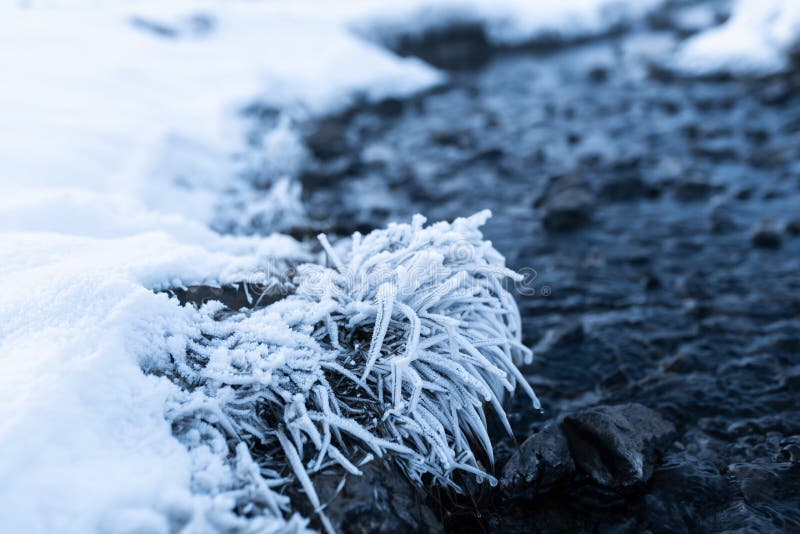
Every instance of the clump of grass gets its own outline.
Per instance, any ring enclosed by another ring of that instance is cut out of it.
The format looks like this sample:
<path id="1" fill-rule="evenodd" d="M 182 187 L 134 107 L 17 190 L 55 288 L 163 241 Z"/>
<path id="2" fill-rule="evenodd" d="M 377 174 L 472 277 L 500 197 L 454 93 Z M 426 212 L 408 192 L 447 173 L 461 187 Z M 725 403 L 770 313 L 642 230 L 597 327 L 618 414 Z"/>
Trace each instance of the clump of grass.
<path id="1" fill-rule="evenodd" d="M 531 351 L 521 344 L 518 308 L 503 283 L 518 279 L 478 230 L 490 215 L 483 211 L 472 217 L 426 226 L 420 215 L 409 224 L 395 224 L 362 237 L 359 233 L 334 248 L 323 234 L 319 237 L 331 265 L 309 264 L 299 266 L 294 294 L 263 309 L 222 316 L 220 304 L 209 304 L 197 311 L 198 333 L 184 350 L 174 351 L 173 378 L 183 384 L 187 393 L 171 415 L 178 435 L 195 446 L 206 446 L 210 439 L 237 478 L 229 485 L 240 514 L 279 516 L 290 511 L 290 504 L 273 489 L 294 482 L 301 486 L 326 529 L 332 530 L 312 481 L 313 474 L 333 466 L 358 476 L 362 465 L 377 456 L 395 461 L 411 480 L 421 485 L 424 477 L 460 492 L 459 475 L 496 484 L 480 457 L 493 462 L 492 446 L 487 431 L 484 406 L 490 406 L 511 433 L 502 405 L 503 396 L 521 386 L 537 408 L 538 400 L 516 367 L 531 360 Z"/>

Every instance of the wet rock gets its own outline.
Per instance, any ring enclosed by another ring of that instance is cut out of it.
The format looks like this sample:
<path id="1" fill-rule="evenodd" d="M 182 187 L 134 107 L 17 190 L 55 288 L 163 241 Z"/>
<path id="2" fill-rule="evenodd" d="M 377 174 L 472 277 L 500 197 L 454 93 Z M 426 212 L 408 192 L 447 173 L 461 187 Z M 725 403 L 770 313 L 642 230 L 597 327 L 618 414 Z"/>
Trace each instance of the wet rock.
<path id="1" fill-rule="evenodd" d="M 403 111 L 405 107 L 405 103 L 403 100 L 396 98 L 385 98 L 374 105 L 376 113 L 386 118 L 393 118 L 399 116 Z"/>
<path id="2" fill-rule="evenodd" d="M 692 202 L 705 200 L 710 196 L 713 191 L 713 187 L 708 182 L 692 179 L 687 180 L 682 180 L 676 184 L 674 192 L 676 199 L 683 202 Z"/>
<path id="3" fill-rule="evenodd" d="M 793 95 L 795 90 L 790 82 L 786 80 L 778 78 L 770 81 L 764 87 L 761 94 L 761 98 L 764 103 L 770 105 L 780 105 L 786 103 Z"/>
<path id="4" fill-rule="evenodd" d="M 347 124 L 342 120 L 332 118 L 320 122 L 315 129 L 305 140 L 307 147 L 310 149 L 314 156 L 322 160 L 332 159 L 345 153 L 349 147 L 347 141 Z"/>
<path id="5" fill-rule="evenodd" d="M 739 155 L 736 146 L 732 143 L 726 140 L 714 140 L 696 144 L 692 149 L 693 153 L 696 157 L 709 159 L 716 163 L 728 160 L 736 159 Z"/>
<path id="6" fill-rule="evenodd" d="M 285 274 L 284 283 L 264 285 L 243 282 L 225 285 L 218 287 L 203 285 L 188 286 L 184 288 L 173 288 L 166 291 L 169 295 L 176 297 L 181 305 L 190 304 L 199 307 L 210 301 L 219 301 L 231 310 L 238 310 L 244 308 L 251 308 L 267 306 L 293 293 L 293 287 L 289 282 L 295 271 L 289 269 Z"/>
<path id="7" fill-rule="evenodd" d="M 544 491 L 553 486 L 571 478 L 575 472 L 575 465 L 570 454 L 568 443 L 557 424 L 552 423 L 528 438 L 512 456 L 504 468 L 501 480 L 501 486 L 504 490 L 513 494 L 528 494 Z"/>
<path id="8" fill-rule="evenodd" d="M 604 83 L 608 78 L 608 68 L 598 65 L 590 68 L 587 76 L 588 80 L 593 83 L 598 84 Z"/>
<path id="9" fill-rule="evenodd" d="M 578 321 L 574 321 L 557 328 L 548 329 L 545 334 L 538 342 L 533 349 L 534 353 L 544 355 L 556 348 L 581 342 L 584 338 L 585 330 L 582 322 Z"/>
<path id="10" fill-rule="evenodd" d="M 413 35 L 402 36 L 394 46 L 395 51 L 402 56 L 416 56 L 436 67 L 449 70 L 466 70 L 478 68 L 485 64 L 491 56 L 492 49 L 484 30 L 479 24 L 465 24 L 458 26 L 452 26 L 430 31 L 420 35 Z"/>
<path id="11" fill-rule="evenodd" d="M 710 213 L 711 231 L 717 234 L 732 232 L 738 229 L 738 225 L 735 218 L 732 214 L 729 206 L 724 203 L 713 208 Z"/>
<path id="12" fill-rule="evenodd" d="M 318 475 L 313 479 L 321 501 L 328 503 L 324 511 L 337 531 L 347 534 L 427 532 L 442 532 L 443 528 L 435 514 L 425 502 L 425 493 L 413 486 L 396 467 L 373 461 L 362 468 L 363 476 L 346 475 L 346 482 L 339 491 L 338 487 L 343 475 L 339 472 L 335 473 Z M 294 501 L 301 503 L 305 499 L 299 494 Z M 306 512 L 306 517 L 314 517 L 312 509 Z"/>
<path id="13" fill-rule="evenodd" d="M 781 233 L 778 224 L 774 221 L 767 219 L 763 219 L 754 228 L 751 235 L 751 241 L 755 247 L 767 249 L 776 249 L 781 247 Z"/>
<path id="14" fill-rule="evenodd" d="M 650 478 L 658 455 L 671 440 L 675 427 L 658 413 L 638 403 L 613 406 L 598 406 L 566 416 L 562 422 L 561 427 L 569 443 L 569 447 L 577 467 L 599 485 L 615 489 L 621 489 L 644 483 Z"/>
<path id="15" fill-rule="evenodd" d="M 442 146 L 452 146 L 462 148 L 470 147 L 473 143 L 471 132 L 467 130 L 449 130 L 438 130 L 431 133 L 431 141 L 436 144 Z"/>
<path id="16" fill-rule="evenodd" d="M 639 176 L 633 175 L 618 177 L 609 181 L 602 186 L 599 196 L 605 200 L 614 201 L 629 201 L 638 199 L 647 195 L 648 189 L 644 181 Z"/>
<path id="17" fill-rule="evenodd" d="M 591 219 L 594 201 L 593 196 L 585 189 L 571 188 L 554 193 L 545 203 L 542 222 L 545 229 L 552 231 L 567 231 L 576 229 L 587 224 Z"/>
<path id="18" fill-rule="evenodd" d="M 800 436 L 791 436 L 781 441 L 779 450 L 774 459 L 778 462 L 797 464 L 800 464 Z"/>

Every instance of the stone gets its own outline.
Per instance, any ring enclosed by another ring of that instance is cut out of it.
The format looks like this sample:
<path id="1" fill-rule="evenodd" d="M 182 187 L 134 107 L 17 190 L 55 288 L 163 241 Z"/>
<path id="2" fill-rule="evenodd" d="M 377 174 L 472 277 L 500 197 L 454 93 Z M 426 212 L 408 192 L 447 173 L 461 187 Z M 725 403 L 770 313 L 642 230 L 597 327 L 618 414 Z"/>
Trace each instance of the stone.
<path id="1" fill-rule="evenodd" d="M 638 175 L 628 175 L 614 178 L 603 185 L 600 191 L 600 197 L 610 201 L 629 201 L 638 199 L 646 196 L 648 189 L 644 181 Z"/>
<path id="2" fill-rule="evenodd" d="M 585 225 L 590 221 L 593 209 L 594 200 L 591 194 L 586 190 L 577 188 L 571 188 L 557 192 L 545 201 L 542 223 L 547 230 L 554 231 L 564 231 L 573 230 Z"/>
<path id="3" fill-rule="evenodd" d="M 755 227 L 752 232 L 751 238 L 753 245 L 759 248 L 770 249 L 778 249 L 781 245 L 781 234 L 780 230 L 775 222 L 767 219 L 762 219 Z"/>
<path id="4" fill-rule="evenodd" d="M 608 68 L 602 65 L 598 65 L 589 69 L 588 73 L 587 78 L 591 83 L 597 84 L 601 84 L 607 81 L 609 75 Z"/>
<path id="5" fill-rule="evenodd" d="M 614 489 L 623 489 L 645 483 L 651 476 L 658 456 L 670 442 L 675 431 L 675 426 L 658 413 L 640 404 L 633 403 L 613 406 L 597 406 L 571 414 L 565 417 L 561 424 L 576 466 L 598 485 Z"/>
<path id="6" fill-rule="evenodd" d="M 547 489 L 561 482 L 571 479 L 575 472 L 575 465 L 571 457 L 567 441 L 557 425 L 552 422 L 538 432 L 526 439 L 505 465 L 500 483 L 503 490 L 512 493 L 533 493 Z"/>
<path id="7" fill-rule="evenodd" d="M 712 185 L 704 181 L 696 180 L 684 180 L 676 184 L 674 193 L 677 200 L 684 202 L 691 202 L 705 200 L 710 196 L 713 190 Z"/>
<path id="8" fill-rule="evenodd" d="M 425 492 L 415 487 L 403 474 L 398 467 L 379 461 L 372 461 L 361 468 L 363 476 L 343 475 L 338 469 L 331 473 L 315 475 L 314 482 L 321 502 L 328 503 L 324 511 L 337 532 L 345 534 L 363 534 L 379 532 L 440 532 L 444 530 L 435 513 L 426 503 Z M 306 517 L 314 518 L 311 525 L 320 528 L 312 510 L 306 510 Z M 292 501 L 301 504 L 308 500 L 303 495 L 298 495 Z M 347 481 L 339 488 L 343 476 Z"/>
<path id="9" fill-rule="evenodd" d="M 409 35 L 400 36 L 393 49 L 401 56 L 416 56 L 436 67 L 447 70 L 469 70 L 478 68 L 486 64 L 491 56 L 492 50 L 484 29 L 478 24 L 468 24 L 450 26 L 424 32 L 420 34 L 413 32 Z"/>
<path id="10" fill-rule="evenodd" d="M 307 147 L 310 149 L 314 156 L 322 160 L 328 160 L 339 156 L 345 153 L 349 147 L 347 140 L 346 124 L 343 120 L 333 117 L 320 122 L 315 129 L 305 140 Z"/>

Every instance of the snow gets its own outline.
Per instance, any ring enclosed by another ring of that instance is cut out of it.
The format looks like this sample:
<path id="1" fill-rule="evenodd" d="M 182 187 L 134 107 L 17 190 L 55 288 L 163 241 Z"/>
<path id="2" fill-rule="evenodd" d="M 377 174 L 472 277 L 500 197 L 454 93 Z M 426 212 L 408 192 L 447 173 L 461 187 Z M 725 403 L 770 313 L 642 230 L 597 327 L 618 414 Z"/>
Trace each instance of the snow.
<path id="1" fill-rule="evenodd" d="M 346 106 L 358 91 L 371 99 L 410 93 L 438 82 L 440 75 L 416 59 L 400 59 L 380 48 L 364 42 L 341 26 L 316 17 L 295 15 L 277 3 L 106 3 L 99 7 L 22 9 L 6 5 L 0 9 L 0 64 L 5 82 L 0 87 L 4 128 L 0 136 L 0 158 L 4 163 L 0 184 L 52 187 L 65 185 L 105 193 L 119 193 L 145 202 L 148 207 L 210 223 L 214 216 L 215 203 L 236 174 L 235 152 L 242 150 L 243 127 L 238 111 L 251 101 L 311 113 L 322 113 Z M 133 23 L 134 19 L 175 29 L 175 38 L 164 38 Z M 203 30 L 196 29 L 198 19 L 207 21 Z"/>
<path id="2" fill-rule="evenodd" d="M 676 54 L 674 65 L 678 70 L 695 75 L 725 73 L 762 75 L 781 71 L 788 66 L 789 55 L 793 48 L 800 45 L 800 3 L 795 0 L 736 0 L 731 17 L 725 24 L 705 31 L 687 41 Z"/>
<path id="3" fill-rule="evenodd" d="M 134 519 L 153 521 L 153 511 L 175 516 L 174 501 L 191 504 L 189 454 L 173 439 L 164 415 L 166 401 L 178 389 L 166 379 L 142 374 L 142 362 L 167 357 L 169 337 L 189 336 L 196 328 L 187 309 L 148 288 L 205 282 L 220 283 L 258 277 L 257 257 L 292 256 L 292 241 L 286 238 L 250 240 L 219 238 L 203 247 L 183 243 L 164 232 L 148 232 L 112 239 L 83 237 L 43 232 L 5 233 L 0 240 L 0 254 L 3 258 L 0 309 L 0 400 L 3 416 L 0 425 L 0 506 L 6 530 L 24 532 L 87 532 L 97 527 L 97 521 L 131 510 L 145 510 L 146 514 L 133 514 Z"/>
<path id="4" fill-rule="evenodd" d="M 293 124 L 306 118 L 339 110 L 357 100 L 409 95 L 443 81 L 444 75 L 418 60 L 400 57 L 360 36 L 389 27 L 399 32 L 417 31 L 415 16 L 431 12 L 430 25 L 450 24 L 453 12 L 482 21 L 496 43 L 514 43 L 556 30 L 571 37 L 602 32 L 610 25 L 643 12 L 656 1 L 624 4 L 610 0 L 570 0 L 557 6 L 530 2 L 351 2 L 335 5 L 313 2 L 104 2 L 29 1 L 0 5 L 0 115 L 3 119 L 0 143 L 0 475 L 0 512 L 5 530 L 16 532 L 161 532 L 248 528 L 264 531 L 304 529 L 304 519 L 268 512 L 244 526 L 231 512 L 234 491 L 249 479 L 247 450 L 228 451 L 215 442 L 187 434 L 179 442 L 169 419 L 186 399 L 178 385 L 153 370 L 169 366 L 170 358 L 195 340 L 208 317 L 155 290 L 203 283 L 266 282 L 274 261 L 311 261 L 305 249 L 287 236 L 241 237 L 219 235 L 213 228 L 240 229 L 239 218 L 262 221 L 259 231 L 284 228 L 303 217 L 295 176 L 306 156 Z M 254 122 L 240 112 L 251 103 L 281 111 L 273 127 L 254 140 L 248 138 Z M 254 180 L 243 176 L 255 168 L 260 171 Z"/>

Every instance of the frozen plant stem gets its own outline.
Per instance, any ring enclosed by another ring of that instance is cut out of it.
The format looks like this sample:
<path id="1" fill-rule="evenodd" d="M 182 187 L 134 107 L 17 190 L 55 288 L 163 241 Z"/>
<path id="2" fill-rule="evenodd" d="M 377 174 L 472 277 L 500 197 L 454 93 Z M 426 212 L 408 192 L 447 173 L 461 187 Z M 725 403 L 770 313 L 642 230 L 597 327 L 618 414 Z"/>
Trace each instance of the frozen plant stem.
<path id="1" fill-rule="evenodd" d="M 484 240 L 479 228 L 491 215 L 487 211 L 449 223 L 442 222 L 425 227 L 423 216 L 414 217 L 411 224 L 396 224 L 333 246 L 323 234 L 319 239 L 334 269 L 313 263 L 299 266 L 295 294 L 261 309 L 221 317 L 219 305 L 210 304 L 197 311 L 200 332 L 184 354 L 174 354 L 175 367 L 170 371 L 186 388 L 178 434 L 186 437 L 200 422 L 219 431 L 234 448 L 241 439 L 254 453 L 264 478 L 261 490 L 298 482 L 326 530 L 333 529 L 314 486 L 313 475 L 335 465 L 358 477 L 365 455 L 389 458 L 417 485 L 426 477 L 460 492 L 459 477 L 466 475 L 497 484 L 480 460 L 479 450 L 493 463 L 493 453 L 483 408 L 489 404 L 510 433 L 511 429 L 502 406 L 503 399 L 520 385 L 538 409 L 540 403 L 516 366 L 531 361 L 531 351 L 522 344 L 518 309 L 503 283 L 520 277 L 505 267 L 503 257 Z M 260 513 L 273 514 L 278 498 L 268 498 Z M 277 475 L 288 465 L 293 473 L 287 480 Z M 254 483 L 250 475 L 244 489 Z"/>

